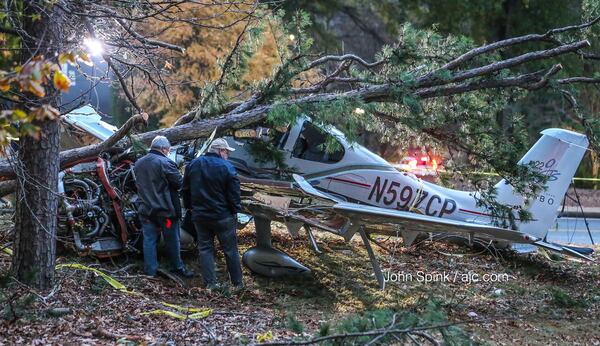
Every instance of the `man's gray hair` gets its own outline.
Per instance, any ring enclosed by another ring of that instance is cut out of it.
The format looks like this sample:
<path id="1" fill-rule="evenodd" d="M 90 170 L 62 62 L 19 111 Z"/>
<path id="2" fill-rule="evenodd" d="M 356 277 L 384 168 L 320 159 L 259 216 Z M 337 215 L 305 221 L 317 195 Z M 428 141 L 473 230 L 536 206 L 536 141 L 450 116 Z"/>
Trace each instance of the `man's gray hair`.
<path id="1" fill-rule="evenodd" d="M 166 149 L 171 147 L 169 140 L 164 136 L 160 135 L 157 135 L 152 141 L 151 145 L 151 149 Z"/>

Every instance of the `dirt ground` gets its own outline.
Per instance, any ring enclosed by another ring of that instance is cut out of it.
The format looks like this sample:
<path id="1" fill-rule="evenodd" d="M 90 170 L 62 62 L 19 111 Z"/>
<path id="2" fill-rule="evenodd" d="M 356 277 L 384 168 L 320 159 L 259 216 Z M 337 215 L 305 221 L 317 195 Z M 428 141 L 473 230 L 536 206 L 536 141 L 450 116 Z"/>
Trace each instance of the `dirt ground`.
<path id="1" fill-rule="evenodd" d="M 0 321 L 0 345 L 25 344 L 196 344 L 203 343 L 226 344 L 247 344 L 262 341 L 286 341 L 351 330 L 349 324 L 365 323 L 361 316 L 377 316 L 391 311 L 398 320 L 416 316 L 411 325 L 421 326 L 456 322 L 461 324 L 446 330 L 431 330 L 430 335 L 441 341 L 447 336 L 446 344 L 565 344 L 600 345 L 600 266 L 597 259 L 590 263 L 534 255 L 520 256 L 505 254 L 499 257 L 486 252 L 437 242 L 423 242 L 418 247 L 402 248 L 401 242 L 393 239 L 377 239 L 385 248 L 374 246 L 385 274 L 391 279 L 384 291 L 379 290 L 364 246 L 356 238 L 349 244 L 331 237 L 319 236 L 318 241 L 322 254 L 314 254 L 305 236 L 293 240 L 280 225 L 274 233 L 274 245 L 312 269 L 312 277 L 300 280 L 275 280 L 252 275 L 244 268 L 247 290 L 240 295 L 210 292 L 200 287 L 200 278 L 191 279 L 182 287 L 167 278 L 149 279 L 141 277 L 141 258 L 131 256 L 103 261 L 66 254 L 58 258 L 58 263 L 79 263 L 102 270 L 136 293 L 126 293 L 115 289 L 99 276 L 90 271 L 65 268 L 57 270 L 57 285 L 51 292 L 37 292 L 10 280 L 6 273 L 9 267 L 9 257 L 0 255 L 2 317 Z M 158 309 L 179 312 L 162 302 L 197 308 L 211 308 L 207 318 L 182 320 L 166 315 L 145 313 Z M 239 234 L 242 251 L 254 244 L 253 228 L 249 226 Z M 197 270 L 195 255 L 189 254 L 184 257 L 189 266 Z M 436 282 L 425 282 L 426 274 L 438 274 Z M 219 272 L 222 278 L 225 272 L 223 260 L 219 255 Z M 449 340 L 452 333 L 458 335 L 458 341 Z"/>

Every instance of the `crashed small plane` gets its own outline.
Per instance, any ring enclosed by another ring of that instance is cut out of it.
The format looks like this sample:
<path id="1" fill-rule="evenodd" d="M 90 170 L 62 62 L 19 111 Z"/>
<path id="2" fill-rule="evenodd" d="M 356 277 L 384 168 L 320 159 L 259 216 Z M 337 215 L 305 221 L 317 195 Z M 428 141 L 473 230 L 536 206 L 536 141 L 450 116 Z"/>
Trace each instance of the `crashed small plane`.
<path id="1" fill-rule="evenodd" d="M 588 145 L 585 135 L 562 129 L 548 129 L 541 132 L 542 136 L 517 164 L 531 165 L 548 177 L 545 190 L 532 201 L 525 201 L 505 179 L 496 184 L 497 202 L 510 206 L 523 208 L 532 214 L 529 222 L 516 221 L 516 229 L 498 227 L 489 211 L 478 203 L 479 193 L 448 189 L 423 180 L 407 172 L 400 171 L 383 159 L 362 146 L 348 141 L 340 131 L 330 126 L 318 126 L 307 117 L 301 117 L 285 129 L 259 127 L 234 131 L 227 139 L 236 150 L 229 157 L 237 169 L 242 187 L 242 196 L 245 212 L 254 218 L 258 244 L 243 255 L 243 262 L 255 273 L 273 277 L 307 274 L 310 270 L 286 254 L 274 248 L 271 242 L 271 220 L 282 222 L 295 238 L 303 227 L 315 252 L 320 252 L 313 233 L 315 229 L 342 236 L 347 242 L 357 233 L 366 246 L 379 283 L 383 286 L 383 276 L 370 244 L 370 234 L 382 234 L 402 237 L 406 246 L 410 246 L 420 234 L 462 234 L 468 239 L 485 239 L 497 247 L 530 248 L 540 247 L 567 255 L 590 259 L 591 249 L 570 247 L 545 241 L 546 235 L 558 216 L 558 209 Z M 106 255 L 120 252 L 132 244 L 132 235 L 141 235 L 136 226 L 134 177 L 131 171 L 132 158 L 120 152 L 120 159 L 92 158 L 90 162 L 79 163 L 61 173 L 61 185 L 61 193 L 65 194 L 64 215 L 79 250 L 86 250 Z M 63 124 L 103 140 L 115 130 L 105 123 L 90 106 L 73 111 L 64 117 Z M 172 159 L 180 164 L 198 155 L 199 140 L 173 147 Z M 281 164 L 259 155 L 266 142 L 277 151 L 280 159 L 291 174 L 282 174 Z M 88 221 L 87 231 L 75 230 L 77 220 L 74 213 Z M 87 178 L 78 179 L 72 175 L 87 171 L 100 180 L 99 184 Z M 192 242 L 193 231 L 182 228 L 182 242 Z M 107 208 L 91 208 L 84 205 L 90 201 Z M 338 142 L 333 151 L 324 149 L 332 141 Z M 205 149 L 209 140 L 203 139 Z"/>

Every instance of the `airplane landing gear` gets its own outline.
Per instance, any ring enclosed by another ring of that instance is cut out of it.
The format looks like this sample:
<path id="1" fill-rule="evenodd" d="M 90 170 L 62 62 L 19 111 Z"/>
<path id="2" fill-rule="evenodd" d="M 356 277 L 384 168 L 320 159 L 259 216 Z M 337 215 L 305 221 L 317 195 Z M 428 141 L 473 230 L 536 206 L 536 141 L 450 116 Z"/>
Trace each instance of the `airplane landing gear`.
<path id="1" fill-rule="evenodd" d="M 271 220 L 267 218 L 255 215 L 254 220 L 257 238 L 257 245 L 251 248 L 245 252 L 242 258 L 243 263 L 253 272 L 257 274 L 269 277 L 297 277 L 306 276 L 311 274 L 311 270 L 298 262 L 282 251 L 273 248 L 271 240 Z"/>

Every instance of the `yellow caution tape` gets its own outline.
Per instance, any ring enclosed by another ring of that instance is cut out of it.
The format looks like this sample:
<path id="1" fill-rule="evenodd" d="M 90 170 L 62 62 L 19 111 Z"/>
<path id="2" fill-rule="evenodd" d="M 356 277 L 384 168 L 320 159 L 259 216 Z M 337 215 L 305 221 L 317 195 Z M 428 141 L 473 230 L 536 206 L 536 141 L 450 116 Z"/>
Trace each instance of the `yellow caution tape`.
<path id="1" fill-rule="evenodd" d="M 212 309 L 204 308 L 184 307 L 182 306 L 161 301 L 160 304 L 183 312 L 192 313 L 190 314 L 182 314 L 175 312 L 162 309 L 157 309 L 140 314 L 142 315 L 151 315 L 160 314 L 179 319 L 199 319 L 207 317 L 212 313 Z M 121 292 L 142 297 L 143 299 L 152 300 L 141 293 L 133 291 L 127 289 L 125 285 L 100 270 L 90 267 L 75 263 L 69 264 L 60 264 L 55 267 L 56 269 L 69 268 L 92 271 L 100 276 L 111 286 Z"/>
<path id="2" fill-rule="evenodd" d="M 127 291 L 126 286 L 121 283 L 107 274 L 97 269 L 86 266 L 79 264 L 60 264 L 56 265 L 56 269 L 65 268 L 71 268 L 92 271 L 99 275 L 109 284 L 114 288 L 120 291 Z"/>
<path id="3" fill-rule="evenodd" d="M 600 181 L 600 178 L 591 178 L 577 177 L 573 177 L 572 180 L 583 181 Z"/>
<path id="4" fill-rule="evenodd" d="M 258 333 L 256 336 L 256 341 L 259 342 L 264 342 L 271 341 L 273 338 L 273 334 L 271 330 L 270 330 L 266 332 L 261 334 L 262 333 Z"/>
<path id="5" fill-rule="evenodd" d="M 7 247 L 2 247 L 2 251 L 10 256 L 14 255 L 13 254 L 13 252 L 11 248 Z"/>
<path id="6" fill-rule="evenodd" d="M 175 318 L 183 320 L 186 319 L 187 316 L 174 312 L 162 309 L 157 309 L 147 312 L 141 313 L 141 315 L 151 315 L 160 314 L 169 316 Z"/>
<path id="7" fill-rule="evenodd" d="M 199 312 L 188 315 L 187 317 L 191 319 L 200 319 L 208 317 L 211 313 L 212 315 L 212 309 L 206 309 L 203 311 Z"/>
<path id="8" fill-rule="evenodd" d="M 180 311 L 187 312 L 196 313 L 203 312 L 204 312 L 208 309 L 202 308 L 184 307 L 174 304 L 167 303 L 165 302 L 161 302 L 161 304 L 167 307 L 173 308 Z"/>
<path id="9" fill-rule="evenodd" d="M 538 246 L 537 250 L 538 254 L 539 254 L 543 257 L 551 261 L 555 261 L 553 260 L 552 260 L 549 254 L 544 248 L 539 248 Z"/>
<path id="10" fill-rule="evenodd" d="M 560 262 L 564 260 L 573 261 L 580 263 L 583 262 L 581 259 L 572 257 L 570 256 L 565 256 L 559 255 L 560 260 L 553 259 L 550 252 L 543 248 L 538 248 L 537 251 L 541 256 L 552 262 Z M 551 254 L 558 255 L 557 253 L 553 253 Z"/>
<path id="11" fill-rule="evenodd" d="M 206 309 L 203 311 L 187 315 L 182 314 L 167 310 L 161 309 L 157 309 L 147 312 L 141 313 L 141 315 L 153 315 L 158 314 L 165 315 L 182 320 L 189 319 L 200 319 L 208 317 L 212 313 L 212 309 Z"/>

